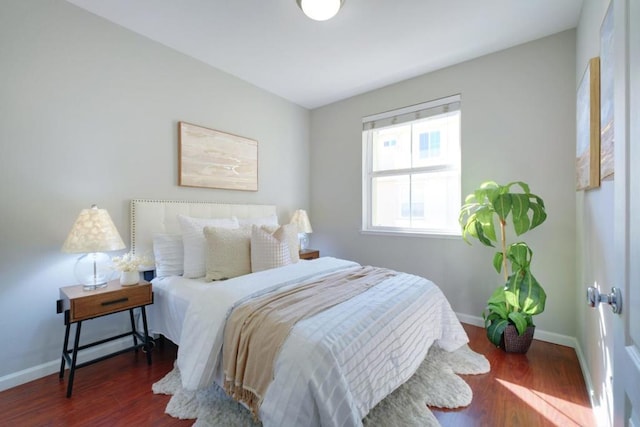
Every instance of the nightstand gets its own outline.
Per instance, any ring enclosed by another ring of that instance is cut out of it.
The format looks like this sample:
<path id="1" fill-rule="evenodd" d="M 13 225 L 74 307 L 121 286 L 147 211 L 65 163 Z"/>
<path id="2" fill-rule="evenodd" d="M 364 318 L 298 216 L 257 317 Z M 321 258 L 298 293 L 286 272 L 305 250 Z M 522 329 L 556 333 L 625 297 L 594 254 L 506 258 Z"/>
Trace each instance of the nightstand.
<path id="1" fill-rule="evenodd" d="M 300 259 L 306 260 L 310 260 L 314 259 L 319 258 L 319 250 L 311 249 L 300 250 L 299 255 Z"/>
<path id="2" fill-rule="evenodd" d="M 84 291 L 82 285 L 64 287 L 60 288 L 60 298 L 57 302 L 57 313 L 64 313 L 64 322 L 66 326 L 59 377 L 64 378 L 65 363 L 69 364 L 70 370 L 67 391 L 67 397 L 71 397 L 74 377 L 76 369 L 89 365 L 128 351 L 141 349 L 146 352 L 147 362 L 151 366 L 151 349 L 154 344 L 148 333 L 148 329 L 145 306 L 153 303 L 152 285 L 144 281 L 132 286 L 121 286 L 118 280 L 108 282 L 106 287 L 90 291 Z M 116 313 L 129 310 L 131 325 L 131 331 L 87 344 L 79 345 L 81 328 L 83 321 Z M 130 335 L 133 339 L 133 345 L 119 351 L 91 360 L 78 364 L 77 357 L 79 351 L 104 343 L 125 337 Z M 143 323 L 144 333 L 137 331 L 134 318 L 134 311 L 136 307 L 140 309 Z M 68 348 L 71 324 L 76 324 L 74 343 L 72 348 Z"/>

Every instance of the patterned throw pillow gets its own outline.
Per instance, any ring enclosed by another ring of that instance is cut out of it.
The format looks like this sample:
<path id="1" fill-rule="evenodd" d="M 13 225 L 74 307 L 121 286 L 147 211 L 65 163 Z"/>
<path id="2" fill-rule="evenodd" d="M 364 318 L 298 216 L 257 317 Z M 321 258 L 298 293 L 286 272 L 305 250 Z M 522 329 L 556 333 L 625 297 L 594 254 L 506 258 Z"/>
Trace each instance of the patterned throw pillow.
<path id="1" fill-rule="evenodd" d="M 279 228 L 283 228 L 283 232 L 286 232 L 286 239 L 289 246 L 291 261 L 291 263 L 297 263 L 299 260 L 299 244 L 298 233 L 296 225 L 292 224 L 285 224 L 280 227 L 276 226 L 262 226 L 261 228 L 267 231 L 272 234 L 276 232 Z"/>
<path id="2" fill-rule="evenodd" d="M 267 227 L 264 226 L 260 227 L 253 225 L 251 235 L 251 266 L 252 272 L 256 272 L 284 266 L 292 263 L 290 250 L 288 241 L 290 236 L 288 236 L 290 228 L 284 225 L 271 234 Z"/>
<path id="3" fill-rule="evenodd" d="M 251 257 L 250 253 L 251 245 L 251 227 L 242 227 L 235 229 L 216 227 L 204 227 L 204 233 L 207 244 L 206 273 L 206 280 L 220 280 L 227 279 L 251 273 Z"/>

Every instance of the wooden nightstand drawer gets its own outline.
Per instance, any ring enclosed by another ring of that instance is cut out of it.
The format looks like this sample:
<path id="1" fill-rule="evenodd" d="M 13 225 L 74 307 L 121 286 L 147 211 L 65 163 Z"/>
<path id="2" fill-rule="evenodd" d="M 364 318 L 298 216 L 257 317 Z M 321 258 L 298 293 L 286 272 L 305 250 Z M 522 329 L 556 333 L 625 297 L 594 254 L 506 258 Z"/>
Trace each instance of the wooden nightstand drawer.
<path id="1" fill-rule="evenodd" d="M 60 296 L 63 301 L 64 306 L 63 310 L 69 310 L 69 315 L 68 322 L 72 323 L 77 321 L 84 320 L 145 305 L 152 304 L 153 300 L 152 293 L 152 288 L 150 284 L 145 282 L 132 286 L 122 287 L 118 281 L 112 281 L 104 288 L 98 289 L 94 291 L 84 291 L 81 285 L 66 287 L 60 289 Z"/>
<path id="2" fill-rule="evenodd" d="M 319 250 L 313 249 L 304 249 L 306 250 L 301 250 L 299 253 L 300 259 L 306 260 L 310 260 L 319 258 Z"/>

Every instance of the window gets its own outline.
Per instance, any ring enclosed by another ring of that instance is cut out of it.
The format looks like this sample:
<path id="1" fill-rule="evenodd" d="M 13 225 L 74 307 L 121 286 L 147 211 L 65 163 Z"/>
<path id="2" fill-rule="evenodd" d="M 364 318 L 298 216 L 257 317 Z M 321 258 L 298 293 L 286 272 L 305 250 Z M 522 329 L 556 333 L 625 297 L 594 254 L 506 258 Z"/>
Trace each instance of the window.
<path id="1" fill-rule="evenodd" d="M 388 141 L 384 141 L 383 147 L 394 147 L 396 145 L 396 141 L 394 140 L 390 140 Z"/>
<path id="2" fill-rule="evenodd" d="M 436 131 L 432 132 L 427 132 L 419 134 L 420 142 L 420 158 L 437 157 L 440 155 L 440 131 Z"/>
<path id="3" fill-rule="evenodd" d="M 458 215 L 461 204 L 460 130 L 461 116 L 459 94 L 450 97 L 363 118 L 363 231 L 459 235 Z"/>

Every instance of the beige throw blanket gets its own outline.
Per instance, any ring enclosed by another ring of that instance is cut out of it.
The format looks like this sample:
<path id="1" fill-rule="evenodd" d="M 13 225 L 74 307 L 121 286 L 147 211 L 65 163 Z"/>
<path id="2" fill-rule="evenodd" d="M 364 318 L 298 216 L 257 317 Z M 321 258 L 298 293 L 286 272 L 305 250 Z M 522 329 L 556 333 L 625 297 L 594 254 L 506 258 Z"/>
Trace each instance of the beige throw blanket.
<path id="1" fill-rule="evenodd" d="M 225 327 L 223 351 L 224 390 L 235 399 L 244 402 L 256 417 L 267 388 L 273 379 L 274 363 L 282 345 L 297 322 L 330 308 L 363 292 L 397 273 L 390 270 L 368 266 L 364 267 L 359 266 L 321 278 L 282 292 L 271 293 L 247 302 L 235 308 L 230 315 Z"/>

